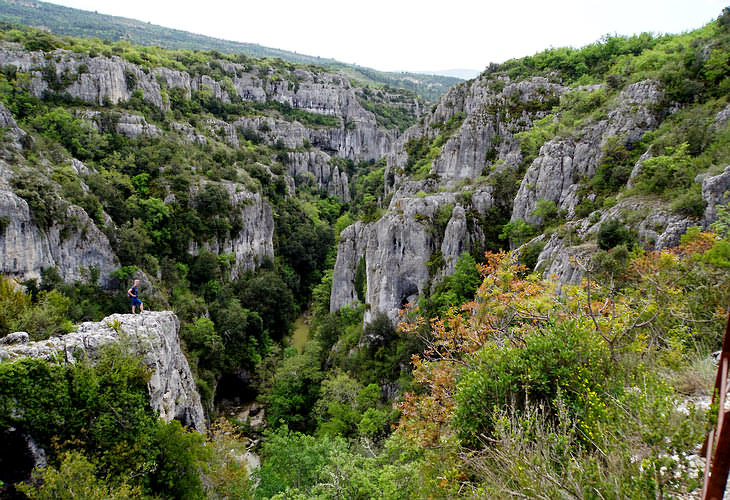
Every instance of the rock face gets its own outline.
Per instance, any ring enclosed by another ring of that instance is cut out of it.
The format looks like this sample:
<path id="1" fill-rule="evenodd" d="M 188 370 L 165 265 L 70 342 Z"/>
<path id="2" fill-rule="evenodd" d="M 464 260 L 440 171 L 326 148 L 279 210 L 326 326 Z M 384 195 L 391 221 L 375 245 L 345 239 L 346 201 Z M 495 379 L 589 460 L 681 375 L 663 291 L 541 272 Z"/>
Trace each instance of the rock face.
<path id="1" fill-rule="evenodd" d="M 358 301 L 355 279 L 360 261 L 365 263 L 366 289 L 363 298 L 368 307 L 365 322 L 381 311 L 394 321 L 401 306 L 433 289 L 434 283 L 453 271 L 456 259 L 462 252 L 482 248 L 488 231 L 507 222 L 499 216 L 539 225 L 543 221 L 534 211 L 542 199 L 553 203 L 568 220 L 560 235 L 542 236 L 532 241 L 545 243 L 536 266 L 561 283 L 578 283 L 582 277 L 581 260 L 586 266 L 597 249 L 596 236 L 602 222 L 616 218 L 634 227 L 644 248 L 663 249 L 677 244 L 689 226 L 707 224 L 716 218 L 716 206 L 730 201 L 730 167 L 718 176 L 704 178 L 702 193 L 707 205 L 704 222 L 672 213 L 664 201 L 634 197 L 624 199 L 611 208 L 594 213 L 590 218 L 576 220 L 575 207 L 590 195 L 581 190 L 581 181 L 595 176 L 611 140 L 629 150 L 637 145 L 645 133 L 658 128 L 666 114 L 678 108 L 663 106 L 665 97 L 658 82 L 648 80 L 628 85 L 606 102 L 604 115 L 594 114 L 585 124 L 545 142 L 533 162 L 525 166 L 520 141 L 537 120 L 547 117 L 563 99 L 612 95 L 599 84 L 569 89 L 547 78 L 531 78 L 515 83 L 505 76 L 484 76 L 452 88 L 429 114 L 399 137 L 387 155 L 384 195 L 392 195 L 388 209 L 379 221 L 368 224 L 357 223 L 341 233 L 333 279 L 330 307 L 333 311 Z M 636 163 L 629 185 L 652 153 L 649 149 Z M 728 115 L 727 108 L 716 115 L 715 127 L 723 126 Z M 537 125 L 550 131 L 548 121 Z M 516 179 L 520 179 L 518 189 L 513 188 Z"/>
<path id="2" fill-rule="evenodd" d="M 721 174 L 715 176 L 707 177 L 702 181 L 702 196 L 707 204 L 705 211 L 705 225 L 708 226 L 717 219 L 717 205 L 727 205 L 730 201 L 730 166 L 727 166 Z"/>
<path id="3" fill-rule="evenodd" d="M 366 225 L 359 223 L 346 229 L 341 235 L 333 276 L 330 309 L 334 311 L 358 301 L 355 279 L 358 264 L 364 257 L 366 282 L 364 299 L 368 307 L 363 321 L 368 322 L 378 313 L 384 313 L 393 321 L 397 320 L 399 310 L 408 302 L 427 292 L 445 276 L 452 273 L 458 257 L 464 252 L 479 251 L 485 244 L 484 227 L 498 223 L 490 219 L 491 211 L 499 204 L 512 203 L 510 188 L 499 185 L 498 176 L 519 168 L 522 157 L 515 134 L 527 129 L 535 119 L 545 116 L 565 89 L 541 77 L 514 83 L 504 79 L 492 85 L 480 79 L 453 87 L 442 99 L 432 114 L 425 116 L 423 122 L 408 129 L 396 142 L 387 157 L 386 189 L 392 196 L 388 209 L 380 220 Z M 451 122 L 458 125 L 444 143 L 433 161 L 427 179 L 410 181 L 404 170 L 408 160 L 408 144 L 414 140 L 434 141 Z M 480 175 L 491 176 L 493 182 L 471 185 L 471 181 Z"/>
<path id="4" fill-rule="evenodd" d="M 313 186 L 331 196 L 337 197 L 346 202 L 351 201 L 348 179 L 345 172 L 341 172 L 337 166 L 333 166 L 329 155 L 319 151 L 312 151 L 308 152 L 297 152 L 287 153 L 288 160 L 287 165 L 289 175 L 294 178 L 297 185 Z"/>
<path id="5" fill-rule="evenodd" d="M 432 140 L 441 132 L 443 123 L 462 115 L 464 119 L 458 130 L 444 144 L 440 153 L 433 162 L 430 172 L 432 177 L 438 177 L 442 185 L 453 185 L 455 181 L 475 178 L 487 172 L 487 167 L 499 162 L 508 166 L 518 166 L 522 160 L 515 134 L 527 130 L 534 120 L 546 116 L 566 88 L 550 82 L 545 78 L 536 77 L 519 82 L 512 82 L 505 78 L 492 83 L 479 78 L 467 84 L 453 86 L 442 99 L 431 114 L 424 117 L 423 123 L 407 130 L 394 144 L 388 155 L 386 178 L 391 177 L 395 180 L 388 188 L 395 188 L 404 182 L 405 178 L 399 172 L 409 159 L 406 146 L 409 141 L 425 136 Z"/>
<path id="6" fill-rule="evenodd" d="M 602 223 L 616 219 L 628 224 L 629 219 L 636 219 L 631 225 L 636 228 L 639 242 L 644 248 L 658 250 L 674 247 L 680 244 L 680 239 L 690 226 L 702 225 L 702 221 L 671 213 L 663 203 L 657 200 L 638 197 L 630 197 L 622 200 L 612 208 L 598 213 L 600 216 L 594 219 L 584 219 L 566 224 L 567 230 L 571 235 L 562 238 L 555 234 L 550 237 L 538 258 L 536 268 L 543 270 L 545 276 L 553 278 L 560 283 L 579 283 L 584 275 L 583 266 L 590 265 L 590 257 L 597 249 L 595 238 Z"/>
<path id="7" fill-rule="evenodd" d="M 12 362 L 25 357 L 48 359 L 54 358 L 73 362 L 81 356 L 87 356 L 93 361 L 103 346 L 120 341 L 126 342 L 134 353 L 141 356 L 152 373 L 148 386 L 150 397 L 150 405 L 164 421 L 179 420 L 183 425 L 191 427 L 200 432 L 204 432 L 206 427 L 202 405 L 189 365 L 180 347 L 178 318 L 170 311 L 158 312 L 148 312 L 138 315 L 114 314 L 97 323 L 92 322 L 82 323 L 75 332 L 41 341 L 0 346 L 0 360 Z"/>
<path id="8" fill-rule="evenodd" d="M 23 130 L 19 128 L 15 120 L 12 115 L 2 102 L 0 102 L 0 130 L 5 129 L 5 132 L 10 140 L 10 144 L 17 150 L 22 149 L 21 141 L 28 135 Z"/>
<path id="9" fill-rule="evenodd" d="M 309 128 L 296 121 L 289 121 L 264 116 L 240 118 L 232 124 L 240 129 L 251 131 L 258 134 L 265 143 L 270 145 L 281 144 L 288 148 L 300 148 L 305 146 L 305 142 L 320 149 L 328 154 L 351 160 L 377 160 L 386 154 L 394 137 L 394 133 L 376 127 L 374 119 L 365 115 L 354 121 L 346 121 L 347 126 Z"/>
<path id="10" fill-rule="evenodd" d="M 0 273 L 24 279 L 38 279 L 43 268 L 56 267 L 61 277 L 67 281 L 84 281 L 90 268 L 94 267 L 100 272 L 101 286 L 106 288 L 110 283 L 110 273 L 120 266 L 107 238 L 80 207 L 71 204 L 66 208 L 64 220 L 56 222 L 50 228 L 39 228 L 33 221 L 27 202 L 13 193 L 7 185 L 0 182 L 0 218 L 7 221 L 4 231 L 0 231 Z"/>
<path id="11" fill-rule="evenodd" d="M 225 183 L 221 185 L 228 190 L 234 210 L 240 210 L 241 222 L 241 228 L 233 238 L 215 239 L 199 244 L 193 241 L 189 250 L 190 254 L 197 255 L 203 248 L 217 254 L 233 254 L 235 259 L 230 278 L 234 279 L 244 272 L 254 270 L 266 259 L 273 259 L 274 255 L 273 243 L 274 227 L 273 213 L 270 205 L 263 198 L 260 193 L 253 193 L 240 189 L 240 185 Z"/>
<path id="12" fill-rule="evenodd" d="M 384 313 L 393 321 L 397 320 L 400 309 L 408 302 L 414 301 L 442 277 L 452 272 L 459 256 L 483 244 L 483 235 L 478 227 L 468 221 L 478 205 L 473 200 L 491 197 L 489 191 L 481 191 L 473 195 L 472 202 L 468 203 L 455 193 L 440 193 L 427 196 L 404 197 L 393 200 L 388 211 L 380 220 L 366 225 L 360 222 L 346 228 L 341 234 L 334 271 L 330 305 L 331 311 L 353 304 L 358 298 L 355 282 L 358 264 L 364 258 L 365 270 L 365 303 L 370 305 L 370 309 L 366 311 L 364 321 L 369 322 L 377 313 Z M 435 253 L 440 258 L 431 260 Z"/>
<path id="13" fill-rule="evenodd" d="M 530 223 L 541 223 L 540 217 L 534 214 L 538 200 L 544 200 L 554 202 L 556 206 L 572 215 L 578 201 L 578 182 L 581 177 L 590 178 L 595 174 L 603 156 L 603 147 L 610 138 L 620 138 L 626 144 L 630 145 L 637 142 L 645 132 L 654 128 L 659 124 L 659 117 L 653 111 L 663 95 L 656 82 L 644 81 L 629 86 L 619 94 L 615 106 L 605 119 L 582 129 L 575 136 L 554 138 L 543 145 L 538 156 L 529 167 L 523 179 L 513 205 L 512 220 L 522 219 Z"/>
<path id="14" fill-rule="evenodd" d="M 130 138 L 135 139 L 141 136 L 152 137 L 160 136 L 161 132 L 159 128 L 152 124 L 148 123 L 144 117 L 139 115 L 126 113 L 108 113 L 109 125 L 105 124 L 103 119 L 104 115 L 98 111 L 85 110 L 80 115 L 87 120 L 90 125 L 98 131 L 107 132 L 115 132 Z"/>
<path id="15" fill-rule="evenodd" d="M 217 69 L 225 74 L 225 78 L 219 81 L 206 74 L 196 75 L 163 67 L 148 70 L 117 57 L 87 56 L 60 49 L 49 52 L 29 52 L 17 44 L 2 42 L 0 46 L 0 67 L 13 66 L 19 71 L 28 73 L 30 77 L 29 91 L 39 99 L 46 93 L 67 94 L 71 97 L 96 105 L 115 104 L 129 100 L 135 92 L 140 92 L 144 99 L 156 107 L 167 111 L 170 107 L 169 92 L 178 92 L 188 99 L 198 92 L 208 93 L 227 104 L 235 100 L 262 102 L 271 101 L 302 111 L 336 117 L 339 125 L 306 127 L 297 122 L 271 119 L 268 125 L 271 132 L 266 134 L 274 143 L 284 135 L 288 141 L 301 142 L 302 138 L 330 153 L 352 160 L 366 160 L 382 158 L 388 150 L 395 135 L 378 127 L 374 114 L 364 109 L 348 80 L 340 75 L 324 71 L 295 68 L 277 72 L 272 68 L 251 66 L 225 61 L 216 61 Z M 120 123 L 124 135 L 152 134 L 154 130 L 137 121 Z M 235 130 L 231 127 L 226 134 L 229 143 L 238 147 Z M 291 133 L 298 128 L 302 128 L 304 133 Z"/>

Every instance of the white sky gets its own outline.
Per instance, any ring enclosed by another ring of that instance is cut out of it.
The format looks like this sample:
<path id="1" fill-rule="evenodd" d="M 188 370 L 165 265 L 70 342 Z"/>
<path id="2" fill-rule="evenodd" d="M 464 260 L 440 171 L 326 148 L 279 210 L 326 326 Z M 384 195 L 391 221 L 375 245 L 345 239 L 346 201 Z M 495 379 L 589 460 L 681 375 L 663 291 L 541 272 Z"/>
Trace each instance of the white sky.
<path id="1" fill-rule="evenodd" d="M 582 46 L 595 41 L 606 33 L 628 35 L 645 31 L 657 33 L 678 33 L 699 27 L 718 16 L 729 0 L 481 0 L 453 0 L 447 1 L 419 0 L 276 0 L 234 1 L 212 0 L 52 0 L 57 4 L 119 16 L 224 39 L 259 44 L 315 56 L 328 57 L 386 71 L 418 71 L 463 68 L 481 70 L 489 63 L 532 54 L 549 47 Z"/>

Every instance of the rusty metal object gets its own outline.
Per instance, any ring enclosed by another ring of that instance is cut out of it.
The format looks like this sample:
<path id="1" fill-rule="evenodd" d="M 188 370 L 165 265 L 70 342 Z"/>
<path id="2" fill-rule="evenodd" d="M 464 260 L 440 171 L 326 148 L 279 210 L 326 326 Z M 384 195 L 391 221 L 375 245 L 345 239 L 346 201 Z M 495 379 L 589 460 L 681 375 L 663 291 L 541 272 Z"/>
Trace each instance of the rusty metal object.
<path id="1" fill-rule="evenodd" d="M 725 401 L 727 392 L 728 374 L 730 367 L 730 313 L 729 316 L 721 351 L 713 394 L 712 405 L 718 397 L 718 416 L 716 425 L 710 432 L 702 448 L 701 454 L 706 458 L 702 495 L 702 500 L 722 500 L 726 487 L 727 480 L 730 469 L 730 425 L 725 425 L 726 417 L 730 417 L 730 410 L 725 410 Z"/>

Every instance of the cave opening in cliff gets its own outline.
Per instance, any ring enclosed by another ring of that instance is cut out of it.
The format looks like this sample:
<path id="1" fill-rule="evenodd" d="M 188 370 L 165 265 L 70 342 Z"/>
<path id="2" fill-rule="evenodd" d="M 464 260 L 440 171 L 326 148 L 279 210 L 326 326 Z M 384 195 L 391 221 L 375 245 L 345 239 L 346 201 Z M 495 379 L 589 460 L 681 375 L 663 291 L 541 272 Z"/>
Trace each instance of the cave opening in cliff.
<path id="1" fill-rule="evenodd" d="M 251 375 L 246 372 L 238 372 L 223 375 L 217 385 L 214 400 L 214 404 L 216 408 L 223 408 L 243 405 L 252 401 L 256 398 L 257 394 L 253 386 L 253 381 Z"/>

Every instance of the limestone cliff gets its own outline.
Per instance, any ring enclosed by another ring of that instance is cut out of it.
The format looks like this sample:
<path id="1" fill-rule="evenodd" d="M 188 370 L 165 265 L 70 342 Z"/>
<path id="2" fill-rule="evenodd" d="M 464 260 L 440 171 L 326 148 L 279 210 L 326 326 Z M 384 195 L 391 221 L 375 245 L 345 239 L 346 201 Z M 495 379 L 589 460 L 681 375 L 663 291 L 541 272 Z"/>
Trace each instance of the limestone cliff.
<path id="1" fill-rule="evenodd" d="M 453 271 L 453 264 L 462 251 L 480 251 L 486 245 L 509 247 L 510 241 L 497 239 L 498 230 L 508 221 L 525 223 L 539 234 L 543 220 L 538 203 L 550 204 L 563 222 L 560 231 L 538 236 L 531 242 L 542 247 L 536 267 L 561 282 L 578 283 L 584 274 L 579 263 L 587 264 L 597 250 L 596 237 L 601 224 L 616 218 L 637 231 L 639 243 L 649 250 L 676 246 L 687 228 L 694 225 L 707 226 L 717 217 L 717 205 L 727 204 L 730 175 L 728 169 L 718 175 L 703 174 L 694 181 L 703 185 L 701 202 L 706 205 L 704 218 L 684 215 L 672 209 L 668 201 L 657 196 L 622 194 L 589 216 L 575 214 L 580 203 L 592 203 L 598 198 L 589 181 L 596 175 L 610 146 L 640 156 L 625 184 L 630 188 L 639 179 L 644 164 L 654 153 L 642 143 L 682 107 L 669 100 L 660 82 L 646 79 L 614 89 L 605 84 L 568 87 L 561 84 L 557 73 L 546 77 L 528 77 L 516 82 L 504 74 L 487 72 L 475 80 L 453 87 L 421 122 L 407 130 L 394 143 L 387 156 L 384 199 L 391 198 L 384 215 L 376 222 L 354 225 L 341 233 L 330 301 L 332 311 L 359 301 L 355 281 L 358 263 L 365 261 L 366 289 L 359 294 L 368 307 L 365 322 L 381 311 L 395 321 L 399 309 L 407 302 L 425 294 L 443 276 Z M 728 114 L 727 107 L 718 111 L 708 126 L 708 134 L 725 130 Z M 563 114 L 578 113 L 570 104 L 587 107 L 580 120 L 570 117 L 561 129 Z M 541 147 L 530 156 L 525 156 L 536 139 Z M 490 229 L 491 241 L 484 239 Z"/>
<path id="2" fill-rule="evenodd" d="M 179 420 L 183 425 L 191 427 L 200 432 L 205 432 L 206 425 L 202 406 L 190 368 L 180 346 L 178 317 L 170 311 L 157 312 L 146 312 L 138 315 L 114 314 L 97 323 L 93 322 L 81 323 L 75 332 L 37 342 L 27 342 L 27 337 L 15 336 L 17 343 L 7 342 L 0 346 L 0 360 L 12 362 L 25 357 L 39 358 L 71 363 L 86 356 L 93 361 L 103 346 L 116 342 L 125 342 L 134 353 L 142 357 L 152 374 L 148 383 L 150 405 L 164 421 Z"/>
<path id="3" fill-rule="evenodd" d="M 6 221 L 0 228 L 0 273 L 20 278 L 22 280 L 39 278 L 41 269 L 54 266 L 65 281 L 84 281 L 92 267 L 99 271 L 102 286 L 107 287 L 110 282 L 110 273 L 120 266 L 105 234 L 99 229 L 82 208 L 74 205 L 67 205 L 63 211 L 63 218 L 44 228 L 38 226 L 32 216 L 28 203 L 13 192 L 5 180 L 9 173 L 9 168 L 0 161 L 0 219 Z"/>
<path id="4" fill-rule="evenodd" d="M 274 232 L 274 221 L 272 209 L 268 202 L 258 193 L 254 193 L 241 189 L 239 185 L 223 182 L 222 186 L 228 191 L 233 209 L 239 213 L 241 229 L 231 237 L 225 238 L 217 238 L 199 243 L 193 241 L 189 250 L 191 254 L 196 255 L 202 247 L 217 254 L 231 254 L 235 257 L 230 277 L 234 279 L 244 272 L 256 270 L 266 259 L 272 260 L 274 256 L 273 240 Z"/>
<path id="5" fill-rule="evenodd" d="M 320 191 L 332 196 L 337 197 L 346 202 L 351 200 L 350 190 L 346 173 L 333 165 L 330 156 L 320 151 L 287 153 L 287 167 L 289 175 L 293 177 L 297 185 L 316 187 Z"/>
<path id="6" fill-rule="evenodd" d="M 514 191 L 501 179 L 513 175 L 520 167 L 522 155 L 515 134 L 528 129 L 533 121 L 545 116 L 565 89 L 544 78 L 534 78 L 518 82 L 500 79 L 497 83 L 479 79 L 452 88 L 422 123 L 409 128 L 395 143 L 387 157 L 386 189 L 392 196 L 387 211 L 378 221 L 365 225 L 359 223 L 342 232 L 334 271 L 330 307 L 333 311 L 356 301 L 355 272 L 361 258 L 365 258 L 366 286 L 364 300 L 369 306 L 365 322 L 381 311 L 395 321 L 402 306 L 429 291 L 442 277 L 451 273 L 458 258 L 463 252 L 480 252 L 486 243 L 484 233 L 489 226 L 504 223 L 499 216 L 511 204 Z M 420 179 L 408 170 L 414 162 L 412 144 L 421 142 L 437 153 L 432 159 L 428 171 Z"/>
<path id="7" fill-rule="evenodd" d="M 514 201 L 511 220 L 521 219 L 533 223 L 539 222 L 539 217 L 533 214 L 539 200 L 552 201 L 571 216 L 579 200 L 577 195 L 580 178 L 590 178 L 594 175 L 603 155 L 603 148 L 610 138 L 620 137 L 623 142 L 630 145 L 638 142 L 644 133 L 656 127 L 661 122 L 655 110 L 663 95 L 657 83 L 652 81 L 643 81 L 629 86 L 616 97 L 616 101 L 606 118 L 588 126 L 567 137 L 559 137 L 546 142 L 542 147 L 538 156 L 527 170 Z"/>
<path id="8" fill-rule="evenodd" d="M 341 157 L 356 160 L 378 159 L 386 153 L 394 134 L 378 126 L 375 115 L 363 108 L 348 80 L 340 75 L 322 70 L 291 67 L 285 70 L 247 65 L 219 60 L 215 67 L 226 76 L 216 79 L 206 74 L 196 74 L 164 67 L 147 69 L 116 56 L 107 57 L 100 55 L 93 57 L 59 49 L 47 53 L 40 51 L 30 52 L 15 44 L 4 42 L 0 46 L 0 67 L 13 67 L 30 75 L 29 92 L 39 98 L 49 94 L 64 95 L 95 105 L 118 104 L 128 101 L 136 91 L 150 104 L 163 110 L 170 109 L 170 92 L 181 92 L 183 97 L 189 99 L 196 93 L 207 92 L 225 104 L 234 100 L 258 103 L 273 102 L 311 113 L 331 116 L 337 118 L 338 126 L 302 127 L 302 133 L 292 133 L 288 125 L 296 122 L 268 122 L 273 134 L 267 134 L 274 142 L 284 136 L 296 142 L 305 138 L 312 144 Z M 121 129 L 133 135 L 143 124 L 136 122 L 121 122 Z"/>

